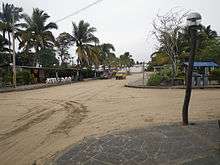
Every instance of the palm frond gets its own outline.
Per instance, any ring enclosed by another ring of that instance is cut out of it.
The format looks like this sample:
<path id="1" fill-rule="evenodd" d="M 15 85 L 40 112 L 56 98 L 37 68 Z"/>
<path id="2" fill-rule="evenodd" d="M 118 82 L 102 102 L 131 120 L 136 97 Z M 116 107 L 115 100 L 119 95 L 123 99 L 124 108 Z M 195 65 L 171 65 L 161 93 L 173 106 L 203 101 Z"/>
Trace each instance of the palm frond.
<path id="1" fill-rule="evenodd" d="M 30 18 L 27 14 L 24 14 L 23 17 L 24 21 L 25 20 L 27 28 L 29 26 L 31 26 L 32 22 L 31 16 Z"/>
<path id="2" fill-rule="evenodd" d="M 44 30 L 57 29 L 58 29 L 58 27 L 56 23 L 52 22 L 48 23 L 44 28 Z"/>

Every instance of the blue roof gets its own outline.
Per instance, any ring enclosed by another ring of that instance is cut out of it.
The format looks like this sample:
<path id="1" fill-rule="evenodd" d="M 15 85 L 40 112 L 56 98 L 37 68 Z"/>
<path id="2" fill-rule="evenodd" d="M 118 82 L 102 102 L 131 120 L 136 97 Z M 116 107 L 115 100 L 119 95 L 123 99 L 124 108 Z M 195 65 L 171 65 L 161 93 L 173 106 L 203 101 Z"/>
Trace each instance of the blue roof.
<path id="1" fill-rule="evenodd" d="M 219 65 L 214 62 L 194 62 L 194 67 L 220 67 L 220 65 Z M 184 64 L 188 66 L 188 62 L 184 62 Z"/>

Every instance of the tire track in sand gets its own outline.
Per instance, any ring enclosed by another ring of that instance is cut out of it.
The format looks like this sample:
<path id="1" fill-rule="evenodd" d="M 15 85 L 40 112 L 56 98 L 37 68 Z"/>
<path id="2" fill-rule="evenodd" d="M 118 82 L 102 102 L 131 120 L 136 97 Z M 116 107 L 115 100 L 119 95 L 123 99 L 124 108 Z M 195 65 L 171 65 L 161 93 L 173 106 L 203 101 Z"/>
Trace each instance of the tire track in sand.
<path id="1" fill-rule="evenodd" d="M 15 120 L 16 124 L 18 123 L 18 126 L 17 126 L 12 130 L 10 130 L 5 133 L 0 134 L 0 141 L 2 141 L 6 139 L 17 135 L 44 121 L 48 120 L 51 116 L 58 112 L 65 111 L 65 115 L 64 119 L 48 134 L 66 133 L 67 135 L 70 130 L 70 129 L 78 125 L 87 115 L 86 113 L 88 112 L 86 107 L 83 105 L 77 102 L 73 101 L 69 101 L 61 102 L 61 103 L 57 100 L 51 100 L 50 104 L 56 104 L 59 106 L 56 106 L 58 108 L 54 108 L 55 106 L 49 107 L 44 105 L 42 105 L 36 108 L 36 112 L 32 109 L 28 112 L 23 115 L 19 118 Z M 23 124 L 19 124 L 20 120 Z"/>

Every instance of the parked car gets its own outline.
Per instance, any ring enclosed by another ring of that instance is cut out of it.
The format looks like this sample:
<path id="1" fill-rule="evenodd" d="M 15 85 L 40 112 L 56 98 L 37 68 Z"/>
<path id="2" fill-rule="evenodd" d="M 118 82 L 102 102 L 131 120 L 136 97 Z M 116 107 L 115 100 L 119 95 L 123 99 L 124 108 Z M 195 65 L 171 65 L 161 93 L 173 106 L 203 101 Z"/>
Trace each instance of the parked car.
<path id="1" fill-rule="evenodd" d="M 116 80 L 126 79 L 127 73 L 124 71 L 118 71 L 115 76 L 116 78 Z"/>

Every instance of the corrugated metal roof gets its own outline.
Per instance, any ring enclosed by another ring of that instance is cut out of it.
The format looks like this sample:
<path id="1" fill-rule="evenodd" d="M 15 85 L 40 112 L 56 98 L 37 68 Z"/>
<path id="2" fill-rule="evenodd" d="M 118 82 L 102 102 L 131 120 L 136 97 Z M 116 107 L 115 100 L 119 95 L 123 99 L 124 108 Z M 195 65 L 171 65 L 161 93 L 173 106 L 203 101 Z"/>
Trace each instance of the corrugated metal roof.
<path id="1" fill-rule="evenodd" d="M 194 62 L 194 67 L 219 67 L 220 65 L 219 65 L 214 62 Z M 183 62 L 185 63 L 183 64 L 188 66 L 188 62 Z"/>

